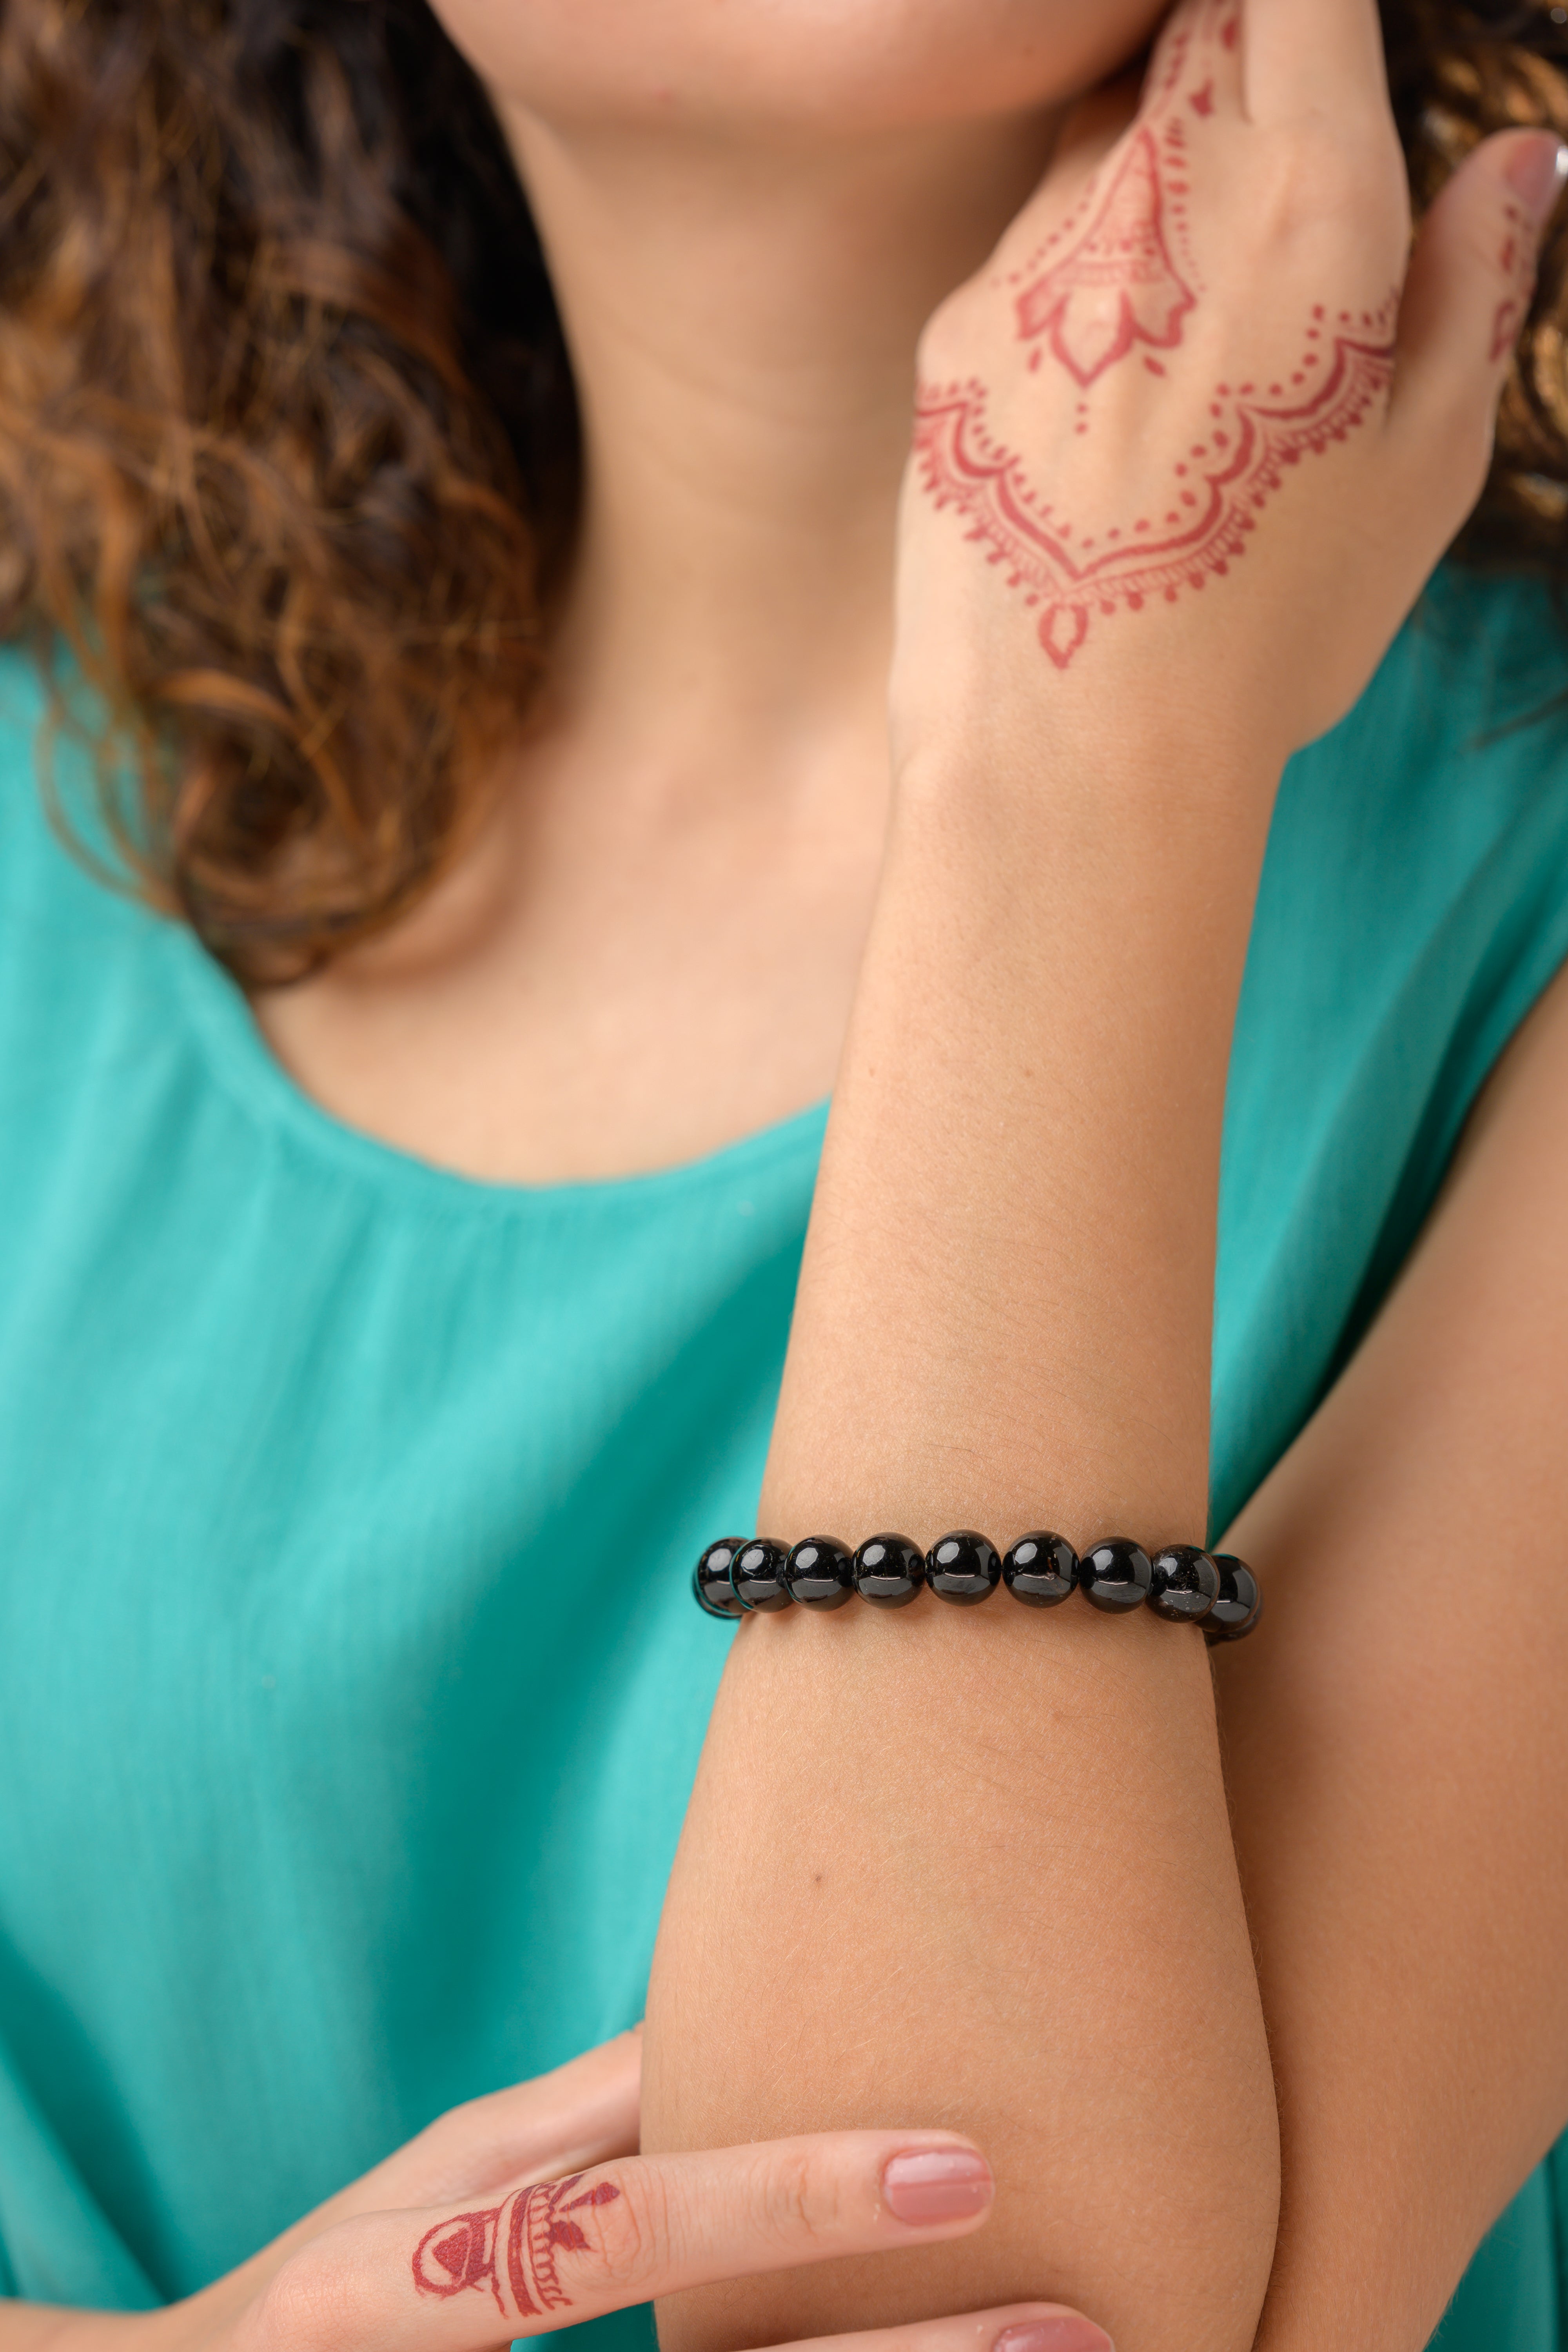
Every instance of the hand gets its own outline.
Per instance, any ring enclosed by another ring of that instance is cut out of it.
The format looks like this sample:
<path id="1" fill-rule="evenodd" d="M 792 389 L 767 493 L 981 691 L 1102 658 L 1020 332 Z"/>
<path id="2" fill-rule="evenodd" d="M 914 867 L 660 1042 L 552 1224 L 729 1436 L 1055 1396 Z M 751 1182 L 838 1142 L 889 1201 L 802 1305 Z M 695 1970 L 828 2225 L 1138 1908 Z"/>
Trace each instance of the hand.
<path id="1" fill-rule="evenodd" d="M 1484 483 L 1497 397 L 1531 284 L 1540 230 L 1562 184 L 1551 133 L 1506 132 L 1476 150 L 1432 210 L 1412 256 L 1405 172 L 1388 101 L 1374 0 L 1183 0 L 1167 25 L 1131 122 L 1098 100 L 1067 125 L 1052 169 L 984 271 L 945 302 L 926 331 L 903 540 L 895 713 L 901 735 L 942 719 L 937 697 L 953 691 L 953 643 L 1029 646 L 1038 690 L 1100 689 L 1137 675 L 1192 709 L 1219 704 L 1289 751 L 1331 725 L 1353 701 Z"/>
<path id="2" fill-rule="evenodd" d="M 121 2324 L 149 2339 L 147 2352 L 481 2352 L 698 2284 L 858 2253 L 940 2242 L 982 2227 L 993 2197 L 989 2168 L 972 2145 L 944 2132 L 845 2132 L 655 2159 L 636 2158 L 641 2041 L 629 2033 L 547 2076 L 467 2104 L 447 2114 L 229 2277 L 170 2310 Z M 1104 2334 L 1059 2305 L 1030 2303 L 831 2342 L 841 2352 L 985 2352 L 1005 2336 L 1002 2352 L 1110 2352 Z"/>

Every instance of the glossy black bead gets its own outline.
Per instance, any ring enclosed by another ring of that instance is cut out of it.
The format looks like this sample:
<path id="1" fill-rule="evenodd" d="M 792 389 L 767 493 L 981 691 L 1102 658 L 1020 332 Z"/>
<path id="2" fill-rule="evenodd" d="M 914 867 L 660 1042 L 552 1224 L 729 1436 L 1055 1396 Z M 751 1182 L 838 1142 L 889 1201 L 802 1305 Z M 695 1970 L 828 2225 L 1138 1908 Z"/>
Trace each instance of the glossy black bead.
<path id="1" fill-rule="evenodd" d="M 926 1578 L 931 1591 L 943 1600 L 960 1605 L 973 1605 L 985 1601 L 996 1589 L 1001 1578 L 1001 1560 L 994 1548 L 984 1536 L 971 1530 L 957 1530 L 940 1538 L 926 1554 Z"/>
<path id="2" fill-rule="evenodd" d="M 1001 1573 L 1007 1589 L 1016 1600 L 1033 1607 L 1052 1607 L 1066 1600 L 1076 1587 L 1079 1574 L 1078 1555 L 1063 1537 L 1048 1531 L 1035 1531 L 1019 1538 L 1004 1558 Z"/>
<path id="3" fill-rule="evenodd" d="M 743 1612 L 731 1580 L 731 1567 L 737 1553 L 743 1548 L 746 1538 L 728 1537 L 710 1545 L 700 1557 L 693 1572 L 693 1591 L 700 1605 L 709 1615 L 733 1620 Z"/>
<path id="4" fill-rule="evenodd" d="M 848 1549 L 831 1537 L 811 1537 L 795 1545 L 789 1554 L 783 1579 L 790 1596 L 797 1604 L 818 1610 L 836 1610 L 854 1596 L 854 1563 Z"/>
<path id="5" fill-rule="evenodd" d="M 789 1557 L 784 1546 L 759 1538 L 742 1546 L 731 1567 L 731 1580 L 744 1611 L 754 1612 L 773 1612 L 791 1606 L 791 1595 L 783 1580 Z"/>
<path id="6" fill-rule="evenodd" d="M 1242 1639 L 1255 1628 L 1262 1612 L 1262 1592 L 1251 1570 L 1236 1556 L 1222 1553 L 1214 1556 L 1219 1577 L 1219 1590 L 1204 1629 L 1206 1639 L 1211 1644 Z"/>
<path id="7" fill-rule="evenodd" d="M 1153 1554 L 1148 1604 L 1157 1615 L 1172 1622 L 1195 1622 L 1207 1617 L 1220 1589 L 1219 1571 L 1213 1559 L 1198 1547 L 1173 1544 Z"/>
<path id="8" fill-rule="evenodd" d="M 900 1608 L 913 1601 L 926 1583 L 925 1555 L 909 1538 L 896 1534 L 880 1534 L 865 1540 L 855 1553 L 852 1567 L 854 1587 L 862 1598 L 876 1607 Z"/>
<path id="9" fill-rule="evenodd" d="M 1140 1607 L 1147 1598 L 1152 1584 L 1152 1567 L 1148 1556 L 1135 1542 L 1124 1537 L 1113 1536 L 1100 1539 L 1082 1555 L 1079 1567 L 1079 1586 L 1093 1606 L 1109 1613 L 1122 1613 Z"/>

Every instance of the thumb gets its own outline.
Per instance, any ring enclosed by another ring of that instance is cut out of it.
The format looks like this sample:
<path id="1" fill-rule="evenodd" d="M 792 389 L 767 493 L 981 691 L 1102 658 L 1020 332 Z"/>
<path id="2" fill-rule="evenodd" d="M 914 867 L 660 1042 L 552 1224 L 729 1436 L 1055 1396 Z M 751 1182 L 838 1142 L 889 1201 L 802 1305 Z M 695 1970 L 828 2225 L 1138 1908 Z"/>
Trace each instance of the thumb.
<path id="1" fill-rule="evenodd" d="M 1479 495 L 1489 459 L 1497 402 L 1530 303 L 1542 237 L 1568 178 L 1568 151 L 1552 131 L 1526 130 L 1496 134 L 1478 145 L 1443 189 L 1420 226 L 1401 306 L 1391 429 L 1411 428 L 1425 441 L 1435 433 L 1450 445 L 1456 463 L 1473 475 L 1473 495 Z"/>

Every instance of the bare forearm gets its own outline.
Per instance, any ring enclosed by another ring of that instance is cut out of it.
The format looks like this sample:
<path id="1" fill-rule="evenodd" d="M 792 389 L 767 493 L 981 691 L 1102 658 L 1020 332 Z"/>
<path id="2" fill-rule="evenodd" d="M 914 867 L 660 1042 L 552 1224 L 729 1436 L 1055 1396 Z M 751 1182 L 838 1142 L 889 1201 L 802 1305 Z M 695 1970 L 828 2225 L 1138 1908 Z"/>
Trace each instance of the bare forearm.
<path id="1" fill-rule="evenodd" d="M 1228 1043 L 1274 781 L 1253 753 L 1163 723 L 1122 733 L 1064 721 L 1053 738 L 1037 715 L 1022 742 L 979 723 L 919 761 L 901 799 L 829 1129 L 764 1491 L 763 1517 L 781 1532 L 897 1526 L 925 1541 L 957 1522 L 1019 1533 L 1047 1509 L 1073 1535 L 1128 1529 L 1201 1540 L 1206 1516 L 1209 1360 L 1217 1168 Z"/>
<path id="2" fill-rule="evenodd" d="M 749 1623 L 734 1646 L 670 1895 L 649 2007 L 644 2126 L 657 2144 L 693 2145 L 825 2122 L 938 2118 L 982 2140 L 1001 2184 L 994 2221 L 967 2246 L 705 2294 L 666 2317 L 670 2342 L 743 2345 L 1032 2294 L 1060 2295 L 1100 2318 L 1123 2352 L 1249 2346 L 1272 2254 L 1276 2162 L 1272 2091 L 1217 1763 L 1210 1682 L 1201 1643 L 1146 1617 L 1113 1624 L 1078 1604 L 1044 1622 L 1006 1605 L 970 1614 L 927 1599 L 890 1621 L 868 1612 Z M 1126 741 L 1091 769 L 1064 753 L 1049 785 L 1008 776 L 1006 747 L 994 744 L 951 799 L 921 784 L 900 814 L 820 1188 L 763 1507 L 771 1532 L 900 1527 L 924 1542 L 956 1523 L 1010 1538 L 1044 1518 L 1078 1539 L 1106 1530 L 1202 1537 L 1213 1222 L 1225 1055 L 1268 803 L 1267 780 Z"/>
<path id="3" fill-rule="evenodd" d="M 1280 2085 L 1285 2161 L 1282 2227 L 1259 2352 L 1305 2352 L 1347 2341 L 1397 2352 L 1424 2347 L 1479 2238 L 1568 2120 L 1568 2029 L 1554 1998 L 1568 1918 L 1561 1843 L 1568 1770 L 1562 1691 L 1568 1654 L 1568 1604 L 1560 1578 L 1528 1567 L 1554 1558 L 1568 1497 L 1560 1431 L 1568 1381 L 1568 1278 L 1560 1172 L 1568 1146 L 1568 989 L 1560 980 L 1517 1042 L 1477 1118 L 1461 1165 L 1395 1296 L 1341 1385 L 1244 1517 L 1237 1537 L 1269 1573 L 1269 1637 L 1224 1656 L 1218 1679 L 1237 1840 Z"/>

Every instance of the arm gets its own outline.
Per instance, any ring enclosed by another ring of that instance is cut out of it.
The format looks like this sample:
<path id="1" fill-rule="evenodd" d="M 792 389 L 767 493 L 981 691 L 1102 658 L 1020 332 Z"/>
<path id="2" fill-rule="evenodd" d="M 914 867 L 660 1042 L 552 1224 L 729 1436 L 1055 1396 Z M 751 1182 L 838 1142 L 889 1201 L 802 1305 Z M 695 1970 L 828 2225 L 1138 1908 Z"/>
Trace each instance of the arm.
<path id="1" fill-rule="evenodd" d="M 1002 2187 L 992 2224 L 973 2245 L 712 2293 L 664 2318 L 667 2343 L 753 2344 L 1044 2292 L 1091 2309 L 1123 2352 L 1152 2344 L 1249 2345 L 1272 2254 L 1276 2162 L 1272 2088 L 1219 1771 L 1204 1643 L 1146 1615 L 1113 1623 L 1077 1603 L 1043 1622 L 1003 1601 L 971 1615 L 927 1598 L 891 1619 L 868 1610 L 753 1621 L 735 1640 L 672 1884 L 648 2009 L 647 2120 L 666 2146 L 933 2113 L 986 2145 Z M 981 737 L 975 807 L 904 803 L 841 1080 L 763 1509 L 770 1528 L 900 1527 L 925 1542 L 953 1524 L 1018 1532 L 1048 1515 L 1080 1540 L 1110 1525 L 1202 1539 L 1211 1210 L 1226 1025 L 1238 972 L 1261 824 L 1254 816 L 1205 939 L 1186 910 L 1215 898 L 1208 845 L 1238 811 L 1142 798 L 1149 820 L 1095 841 L 1094 761 L 1058 753 L 1047 803 Z M 1226 778 L 1241 807 L 1268 810 L 1259 778 Z M 1193 795 L 1211 761 L 1193 746 L 1184 776 Z M 1149 989 L 1156 970 L 1181 971 L 1181 990 Z"/>
<path id="2" fill-rule="evenodd" d="M 1563 1433 L 1568 1409 L 1568 981 L 1559 980 L 1521 1033 L 1482 1098 L 1442 1202 L 1377 1326 L 1331 1397 L 1237 1525 L 1269 1577 L 1270 1638 L 1220 1660 L 1219 1693 L 1239 1853 L 1281 2091 L 1286 2187 L 1279 2254 L 1258 2352 L 1300 2352 L 1337 2341 L 1412 2352 L 1424 2346 L 1479 2237 L 1568 2120 L 1568 2018 L 1558 1994 L 1568 1927 L 1563 1823 L 1568 1817 L 1568 1586 L 1560 1568 L 1568 1476 Z"/>
<path id="3" fill-rule="evenodd" d="M 1048 669 L 993 570 L 947 571 L 917 501 L 907 518 L 892 835 L 817 1197 L 763 1507 L 771 1533 L 902 1527 L 923 1541 L 951 1524 L 1194 1537 L 1203 1527 L 1215 1174 L 1230 1018 L 1279 760 L 1352 696 L 1480 477 L 1508 199 L 1495 156 L 1449 209 L 1404 306 L 1404 395 L 1362 437 L 1328 433 L 1310 512 L 1295 486 L 1248 550 L 1246 604 L 1222 591 L 1171 610 L 1047 638 Z M 657 2146 L 931 2111 L 985 2139 L 1001 2183 L 993 2223 L 968 2245 L 688 2299 L 663 2315 L 672 2347 L 747 2344 L 1021 2290 L 1061 2292 L 1103 2317 L 1122 2352 L 1251 2346 L 1275 2243 L 1275 2112 L 1198 1644 L 1151 1622 L 947 1612 L 929 1599 L 889 1623 L 867 1612 L 747 1622 L 737 1635 L 670 1891 L 649 2005 L 646 2127 Z M 1213 35 L 1193 97 L 1223 116 L 1227 58 L 1244 57 L 1273 179 L 1259 193 L 1236 161 L 1225 209 L 1251 334 L 1293 269 L 1398 273 L 1405 236 L 1371 124 L 1357 179 L 1275 104 L 1342 124 L 1376 83 L 1373 12 L 1268 1 L 1227 40 L 1224 8 L 1181 10 L 1170 36 Z M 978 536 L 997 520 L 973 485 L 986 454 L 1022 446 L 1011 509 L 1065 480 L 1092 514 L 1102 431 L 1125 479 L 1170 455 L 1172 379 L 1110 378 L 1084 447 L 1042 373 L 1014 398 L 978 315 L 988 294 L 1007 320 L 1047 223 L 1033 220 L 931 337 L 925 373 L 985 393 L 988 418 L 939 479 Z M 1288 708 L 1297 682 L 1279 639 L 1289 623 L 1311 627 L 1326 708 Z M 1196 361 L 1208 387 L 1259 374 L 1221 334 Z M 1294 154 L 1304 210 L 1279 189 Z"/>

